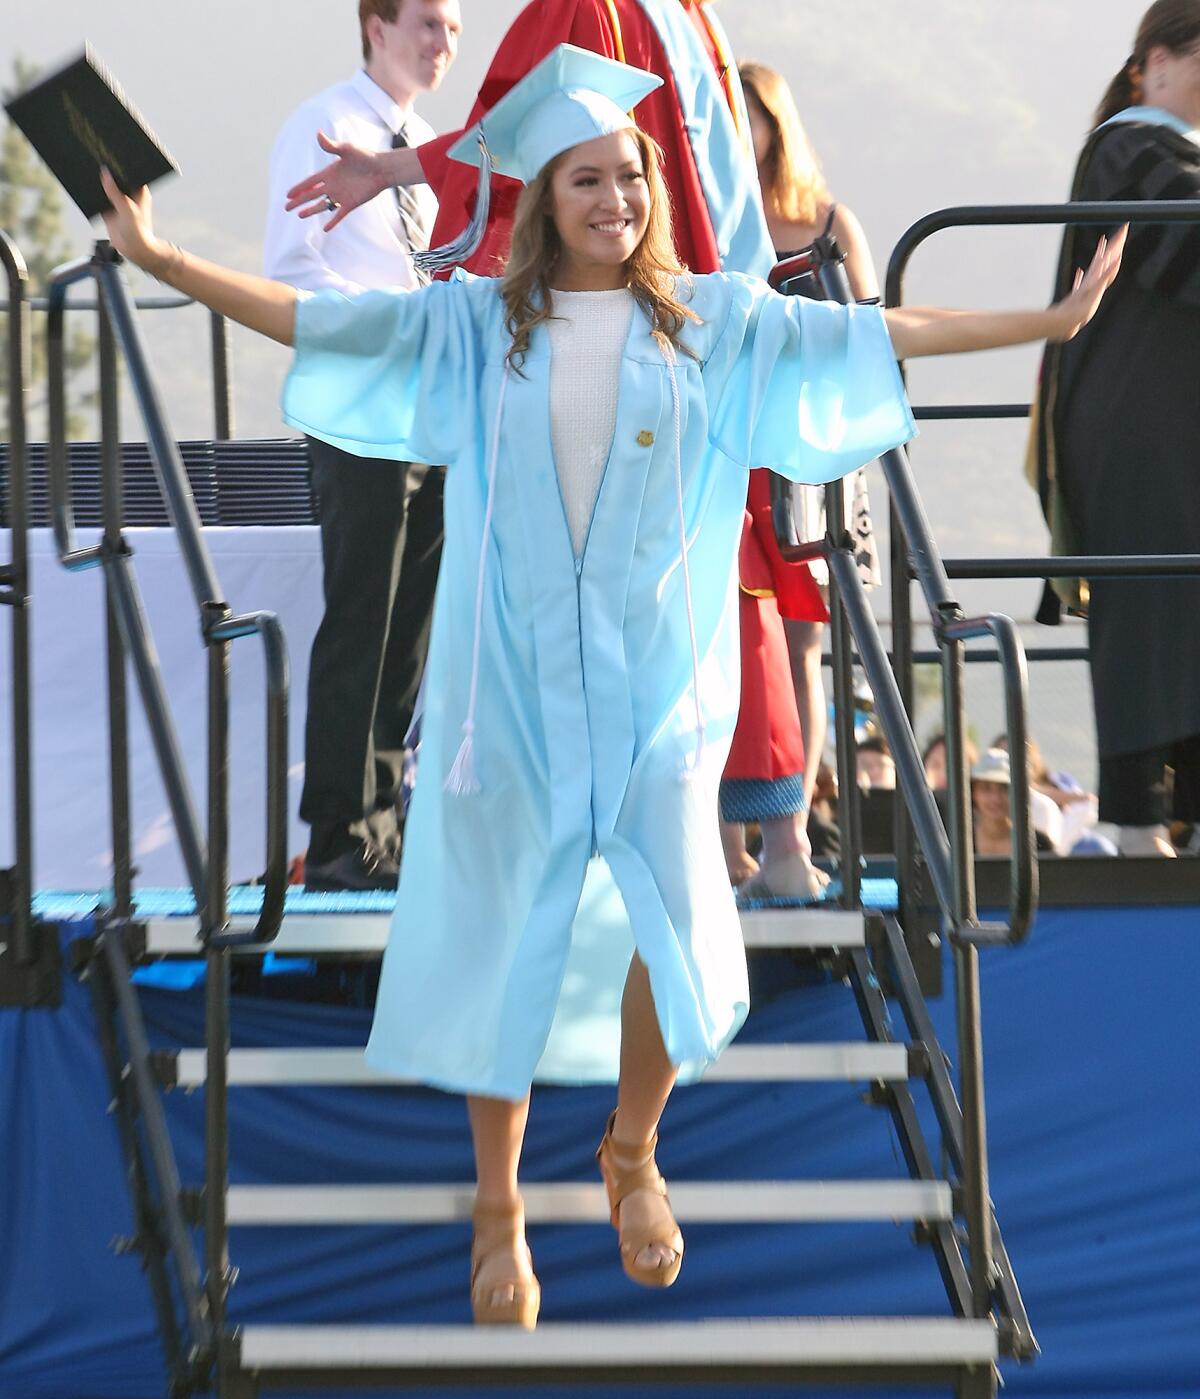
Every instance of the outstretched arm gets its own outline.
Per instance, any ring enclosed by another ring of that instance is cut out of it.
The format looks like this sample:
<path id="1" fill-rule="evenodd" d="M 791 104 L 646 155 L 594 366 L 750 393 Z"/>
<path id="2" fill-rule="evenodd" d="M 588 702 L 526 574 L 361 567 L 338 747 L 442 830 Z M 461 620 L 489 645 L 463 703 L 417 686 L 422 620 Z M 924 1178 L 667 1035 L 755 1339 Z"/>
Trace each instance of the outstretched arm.
<path id="1" fill-rule="evenodd" d="M 1118 273 L 1127 230 L 1122 228 L 1108 240 L 1101 239 L 1089 270 L 1079 275 L 1072 293 L 1044 310 L 981 312 L 922 306 L 888 308 L 883 312 L 899 359 L 981 350 L 1042 340 L 1068 341 L 1093 317 L 1105 292 Z"/>
<path id="2" fill-rule="evenodd" d="M 159 280 L 217 312 L 287 346 L 293 343 L 297 293 L 291 287 L 260 277 L 237 272 L 192 255 L 154 235 L 149 191 L 144 187 L 127 197 L 119 188 L 106 169 L 101 176 L 104 189 L 113 207 L 103 217 L 112 246 L 124 257 Z"/>
<path id="3" fill-rule="evenodd" d="M 297 211 L 301 219 L 328 213 L 333 215 L 323 227 L 326 232 L 332 230 L 350 213 L 389 187 L 424 183 L 426 179 L 415 147 L 405 147 L 373 153 L 350 142 L 337 142 L 318 131 L 317 140 L 321 148 L 337 159 L 296 184 L 287 191 L 286 211 Z"/>

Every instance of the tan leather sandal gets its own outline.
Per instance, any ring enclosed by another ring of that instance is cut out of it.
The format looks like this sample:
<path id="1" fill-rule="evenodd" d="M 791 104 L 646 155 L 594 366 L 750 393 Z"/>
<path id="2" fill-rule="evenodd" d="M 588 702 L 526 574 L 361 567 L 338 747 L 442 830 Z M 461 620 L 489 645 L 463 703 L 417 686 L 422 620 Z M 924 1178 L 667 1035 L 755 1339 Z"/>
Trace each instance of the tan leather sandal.
<path id="1" fill-rule="evenodd" d="M 683 1238 L 670 1210 L 667 1186 L 655 1163 L 657 1134 L 643 1144 L 621 1148 L 621 1155 L 639 1160 L 633 1168 L 621 1168 L 615 1163 L 612 1130 L 616 1115 L 615 1110 L 609 1117 L 605 1133 L 595 1156 L 606 1187 L 613 1227 L 618 1230 L 620 1251 L 624 1271 L 633 1281 L 645 1286 L 666 1287 L 674 1283 L 680 1272 L 684 1247 Z M 620 1221 L 620 1206 L 632 1193 L 647 1190 L 662 1197 L 667 1206 L 668 1217 L 657 1224 L 639 1228 L 622 1228 Z M 672 1262 L 647 1266 L 638 1263 L 638 1255 L 655 1243 L 673 1251 L 675 1256 Z"/>
<path id="2" fill-rule="evenodd" d="M 475 1324 L 513 1325 L 532 1330 L 536 1326 L 540 1305 L 540 1286 L 536 1277 L 502 1276 L 492 1277 L 485 1283 L 479 1281 L 480 1271 L 487 1260 L 499 1251 L 516 1252 L 523 1248 L 532 1269 L 532 1260 L 524 1235 L 524 1210 L 520 1203 L 511 1208 L 477 1205 L 472 1212 L 473 1230 L 470 1285 L 472 1311 Z M 511 1288 L 512 1298 L 497 1302 L 495 1295 Z"/>

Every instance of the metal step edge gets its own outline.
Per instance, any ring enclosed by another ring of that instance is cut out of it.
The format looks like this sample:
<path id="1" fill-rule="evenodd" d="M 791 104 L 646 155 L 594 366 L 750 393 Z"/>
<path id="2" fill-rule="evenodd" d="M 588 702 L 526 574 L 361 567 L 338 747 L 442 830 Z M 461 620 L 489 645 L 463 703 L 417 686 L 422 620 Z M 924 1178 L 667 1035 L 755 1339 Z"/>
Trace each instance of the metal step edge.
<path id="1" fill-rule="evenodd" d="M 914 1180 L 671 1182 L 671 1203 L 681 1224 L 722 1223 L 762 1223 L 947 1221 L 953 1218 L 952 1190 L 947 1182 Z M 231 1185 L 228 1192 L 228 1218 L 231 1226 L 290 1226 L 440 1224 L 470 1221 L 474 1196 L 473 1185 L 372 1185 L 309 1186 Z M 530 1223 L 590 1224 L 610 1222 L 604 1189 L 599 1183 L 550 1182 L 523 1185 L 526 1216 Z"/>
<path id="2" fill-rule="evenodd" d="M 281 955 L 312 956 L 348 956 L 382 954 L 391 925 L 391 915 L 383 913 L 349 914 L 292 914 L 285 916 L 277 939 L 269 945 L 254 944 L 233 948 L 235 955 L 260 955 L 269 950 Z M 747 949 L 809 950 L 862 947 L 864 943 L 863 914 L 839 909 L 800 908 L 747 910 L 739 914 Z M 203 954 L 199 938 L 199 920 L 195 915 L 141 919 L 146 933 L 146 957 L 195 957 Z M 230 919 L 231 931 L 250 932 L 257 921 L 249 916 Z"/>
<path id="3" fill-rule="evenodd" d="M 908 1047 L 898 1043 L 847 1042 L 730 1046 L 703 1075 L 704 1082 L 898 1082 L 908 1079 Z M 229 1087 L 301 1086 L 384 1087 L 417 1083 L 414 1079 L 385 1074 L 369 1068 L 361 1048 L 280 1047 L 276 1048 L 231 1050 L 226 1061 Z M 176 1085 L 186 1089 L 202 1086 L 207 1074 L 206 1052 L 201 1049 L 175 1050 Z"/>
<path id="4" fill-rule="evenodd" d="M 691 1370 L 708 1365 L 778 1365 L 803 1370 L 832 1364 L 858 1370 L 876 1366 L 985 1365 L 996 1362 L 998 1351 L 996 1331 L 990 1321 L 935 1317 L 831 1317 L 827 1318 L 712 1320 L 690 1323 L 544 1323 L 531 1333 L 512 1328 L 457 1326 L 246 1326 L 239 1332 L 242 1370 L 374 1369 L 388 1367 L 436 1371 L 484 1363 L 498 1369 L 587 1366 L 636 1372 L 674 1366 Z"/>

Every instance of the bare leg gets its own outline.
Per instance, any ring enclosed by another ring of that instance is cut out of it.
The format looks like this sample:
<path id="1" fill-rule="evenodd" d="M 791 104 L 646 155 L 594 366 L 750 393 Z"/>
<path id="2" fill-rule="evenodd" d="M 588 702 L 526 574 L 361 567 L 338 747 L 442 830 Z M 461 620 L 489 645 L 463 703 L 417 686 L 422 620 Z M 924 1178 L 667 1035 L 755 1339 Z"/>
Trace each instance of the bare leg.
<path id="1" fill-rule="evenodd" d="M 823 623 L 815 622 L 791 621 L 784 619 L 805 755 L 804 791 L 806 810 L 811 809 L 816 780 L 827 731 L 827 708 L 821 666 Z"/>
<path id="2" fill-rule="evenodd" d="M 522 1209 L 517 1179 L 520 1156 L 529 1110 L 529 1094 L 521 1102 L 469 1095 L 467 1101 L 475 1155 L 477 1183 L 476 1205 L 478 1211 L 497 1215 Z M 476 1279 L 475 1290 L 486 1289 L 494 1281 L 488 1300 L 493 1307 L 511 1303 L 519 1285 L 533 1280 L 533 1271 L 524 1238 L 523 1216 L 517 1231 L 499 1229 L 495 1235 L 503 1241 L 489 1248 L 486 1231 L 477 1227 L 476 1242 L 483 1256 Z"/>
<path id="3" fill-rule="evenodd" d="M 763 865 L 768 866 L 797 855 L 807 860 L 811 854 L 811 848 L 804 822 L 804 813 L 797 812 L 783 817 L 765 819 L 760 822 L 763 838 Z"/>
<path id="4" fill-rule="evenodd" d="M 790 815 L 761 821 L 763 844 L 760 874 L 754 884 L 763 883 L 766 891 L 781 897 L 801 898 L 814 896 L 829 882 L 828 877 L 811 864 L 811 848 L 806 827 L 806 813 L 798 812 Z"/>
<path id="5" fill-rule="evenodd" d="M 631 1170 L 646 1161 L 644 1146 L 655 1135 L 661 1115 L 676 1079 L 678 1071 L 667 1056 L 654 1006 L 647 969 L 636 953 L 629 968 L 622 1001 L 622 1037 L 617 1110 L 612 1131 L 611 1147 L 614 1164 L 621 1170 Z M 669 1206 L 663 1197 L 648 1190 L 636 1190 L 620 1206 L 620 1222 L 626 1228 L 650 1227 L 671 1218 Z M 669 1267 L 677 1257 L 674 1250 L 662 1244 L 651 1244 L 635 1256 L 641 1267 Z"/>
<path id="6" fill-rule="evenodd" d="M 736 886 L 758 871 L 759 866 L 747 849 L 745 837 L 745 828 L 742 823 L 721 821 L 720 826 L 721 839 L 730 883 Z"/>

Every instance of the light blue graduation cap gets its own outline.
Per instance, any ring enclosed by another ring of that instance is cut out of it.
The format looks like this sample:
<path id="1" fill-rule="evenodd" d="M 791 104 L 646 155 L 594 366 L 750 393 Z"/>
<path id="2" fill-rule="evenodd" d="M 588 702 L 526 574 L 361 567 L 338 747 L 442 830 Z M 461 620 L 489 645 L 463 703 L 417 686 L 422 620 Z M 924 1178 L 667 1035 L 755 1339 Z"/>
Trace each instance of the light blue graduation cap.
<path id="1" fill-rule="evenodd" d="M 492 171 L 529 183 L 554 157 L 583 142 L 637 126 L 629 112 L 645 97 L 664 81 L 654 74 L 565 43 L 554 49 L 506 94 L 447 152 L 451 158 L 480 168 L 480 179 L 472 221 L 461 236 L 448 245 L 414 255 L 417 262 L 428 273 L 466 261 L 481 243 L 490 208 L 490 182 Z"/>

